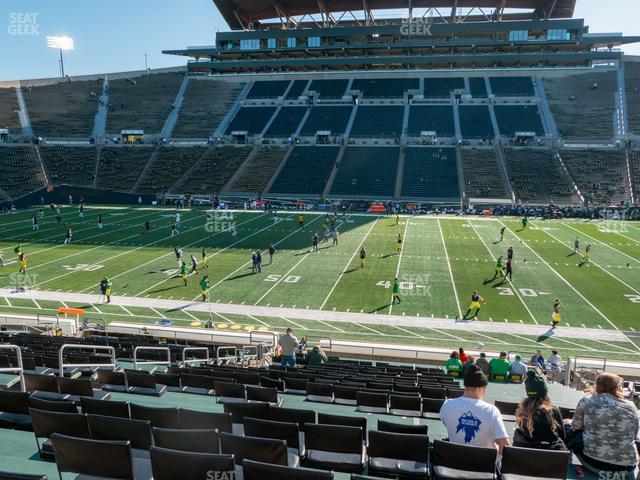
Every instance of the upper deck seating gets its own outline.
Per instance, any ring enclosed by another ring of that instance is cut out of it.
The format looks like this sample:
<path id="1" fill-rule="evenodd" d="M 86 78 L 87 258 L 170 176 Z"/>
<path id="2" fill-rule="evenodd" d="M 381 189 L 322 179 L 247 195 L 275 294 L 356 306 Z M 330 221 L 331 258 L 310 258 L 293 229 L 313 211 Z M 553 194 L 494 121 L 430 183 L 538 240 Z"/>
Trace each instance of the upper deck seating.
<path id="1" fill-rule="evenodd" d="M 347 148 L 338 166 L 337 174 L 331 188 L 330 194 L 333 196 L 352 197 L 366 196 L 376 198 L 384 198 L 393 197 L 395 188 L 400 149 L 396 147 L 365 147 L 355 146 Z"/>
<path id="2" fill-rule="evenodd" d="M 296 146 L 293 150 L 272 186 L 269 193 L 284 194 L 315 195 L 321 195 L 331 172 L 340 148 L 336 146 Z"/>
<path id="3" fill-rule="evenodd" d="M 456 199 L 460 197 L 455 149 L 451 148 L 417 147 L 411 147 L 406 149 L 401 197 L 410 198 Z"/>

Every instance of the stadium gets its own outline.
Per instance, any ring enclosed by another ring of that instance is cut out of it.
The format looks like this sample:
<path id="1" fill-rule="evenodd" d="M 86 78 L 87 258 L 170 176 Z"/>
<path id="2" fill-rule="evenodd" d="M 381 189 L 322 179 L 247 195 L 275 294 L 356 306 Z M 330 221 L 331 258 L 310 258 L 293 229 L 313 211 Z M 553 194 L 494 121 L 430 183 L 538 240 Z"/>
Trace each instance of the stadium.
<path id="1" fill-rule="evenodd" d="M 640 124 L 640 58 L 623 53 L 623 47 L 640 42 L 640 36 L 594 32 L 575 13 L 577 0 L 269 0 L 212 0 L 227 26 L 210 45 L 164 50 L 180 67 L 73 76 L 62 77 L 0 81 L 0 479 L 86 478 L 231 479 L 629 479 L 638 474 L 638 405 L 640 389 Z M 546 402 L 527 416 L 531 402 Z"/>

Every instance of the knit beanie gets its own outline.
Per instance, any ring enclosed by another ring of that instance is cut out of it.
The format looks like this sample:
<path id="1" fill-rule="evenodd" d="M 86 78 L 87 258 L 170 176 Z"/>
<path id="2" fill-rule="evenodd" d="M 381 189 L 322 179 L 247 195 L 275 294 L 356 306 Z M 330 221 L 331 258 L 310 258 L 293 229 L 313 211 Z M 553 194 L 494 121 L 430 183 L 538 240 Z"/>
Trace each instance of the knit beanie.
<path id="1" fill-rule="evenodd" d="M 471 364 L 468 369 L 464 376 L 464 387 L 485 387 L 489 384 L 487 378 L 479 366 Z"/>
<path id="2" fill-rule="evenodd" d="M 548 391 L 548 387 L 546 382 L 544 378 L 533 369 L 528 369 L 527 372 L 525 382 L 525 387 L 527 395 L 531 397 L 539 396 L 543 396 L 547 395 Z"/>

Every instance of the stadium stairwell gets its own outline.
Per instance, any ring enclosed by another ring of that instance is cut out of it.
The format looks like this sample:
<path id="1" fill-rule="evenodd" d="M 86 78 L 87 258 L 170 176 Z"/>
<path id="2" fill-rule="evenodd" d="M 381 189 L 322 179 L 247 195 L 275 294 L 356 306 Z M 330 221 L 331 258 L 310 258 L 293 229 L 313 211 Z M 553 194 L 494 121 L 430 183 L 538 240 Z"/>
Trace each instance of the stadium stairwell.
<path id="1" fill-rule="evenodd" d="M 216 129 L 211 135 L 213 137 L 217 137 L 222 136 L 227 129 L 230 123 L 233 119 L 238 111 L 241 107 L 243 103 L 251 89 L 253 82 L 248 82 L 245 86 L 232 108 L 228 112 L 224 119 L 220 123 Z"/>
<path id="2" fill-rule="evenodd" d="M 189 79 L 188 75 L 185 75 L 178 91 L 175 99 L 173 103 L 173 107 L 170 113 L 167 117 L 160 133 L 160 138 L 170 138 L 175 125 L 177 121 L 180 110 L 184 99 L 184 95 L 188 85 Z"/>
<path id="3" fill-rule="evenodd" d="M 559 140 L 559 134 L 558 129 L 552 114 L 551 113 L 545 92 L 542 79 L 537 77 L 534 82 L 534 86 L 535 94 L 539 102 L 538 104 L 545 132 L 549 135 L 553 137 L 554 141 Z"/>
<path id="4" fill-rule="evenodd" d="M 19 108 L 18 114 L 22 130 L 22 134 L 26 136 L 33 136 L 33 131 L 27 109 L 22 92 L 21 87 L 16 87 L 16 92 Z"/>
<path id="5" fill-rule="evenodd" d="M 94 120 L 94 127 L 91 135 L 93 139 L 97 141 L 105 136 L 108 111 L 109 99 L 109 81 L 106 77 L 103 86 L 103 90 L 99 100 L 98 107 Z"/>

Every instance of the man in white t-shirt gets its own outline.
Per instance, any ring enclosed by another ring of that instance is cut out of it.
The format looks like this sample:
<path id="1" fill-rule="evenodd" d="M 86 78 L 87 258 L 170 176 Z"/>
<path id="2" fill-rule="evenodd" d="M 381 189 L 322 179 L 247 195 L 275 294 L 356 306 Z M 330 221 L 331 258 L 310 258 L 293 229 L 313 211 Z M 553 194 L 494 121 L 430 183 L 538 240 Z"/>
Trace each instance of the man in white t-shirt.
<path id="1" fill-rule="evenodd" d="M 440 412 L 441 419 L 447 429 L 449 441 L 460 444 L 489 448 L 497 448 L 501 453 L 503 447 L 509 444 L 509 437 L 506 431 L 500 412 L 495 406 L 484 401 L 486 395 L 488 380 L 480 368 L 476 365 L 471 365 L 463 378 L 465 390 L 463 397 L 447 400 L 443 405 Z"/>
<path id="2" fill-rule="evenodd" d="M 281 350 L 281 366 L 283 367 L 287 366 L 291 367 L 295 367 L 296 361 L 295 353 L 299 343 L 298 339 L 294 336 L 291 328 L 287 328 L 286 334 L 279 337 L 278 344 Z"/>

